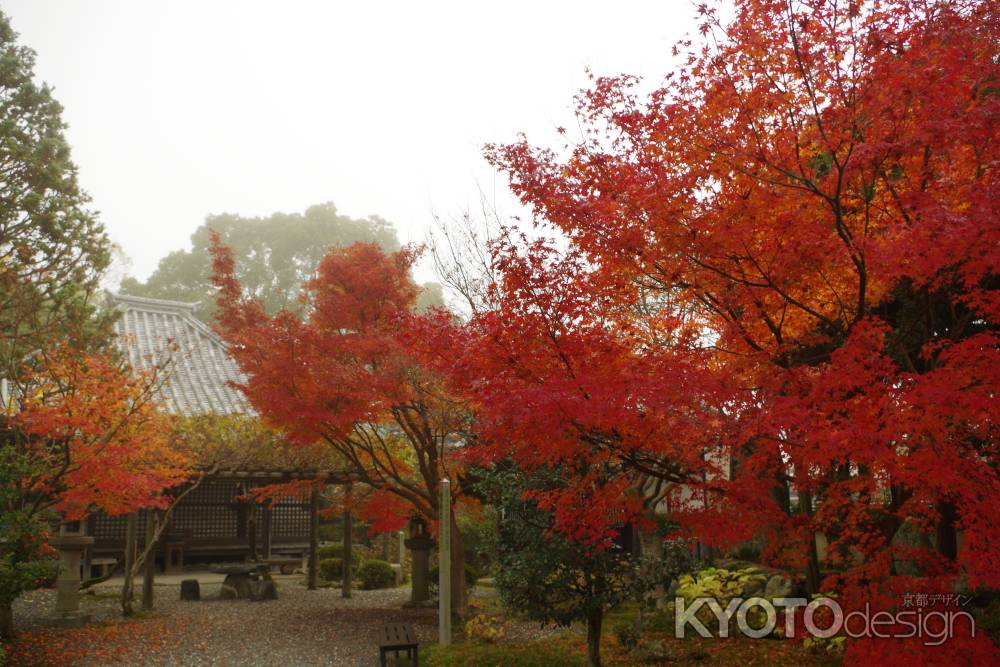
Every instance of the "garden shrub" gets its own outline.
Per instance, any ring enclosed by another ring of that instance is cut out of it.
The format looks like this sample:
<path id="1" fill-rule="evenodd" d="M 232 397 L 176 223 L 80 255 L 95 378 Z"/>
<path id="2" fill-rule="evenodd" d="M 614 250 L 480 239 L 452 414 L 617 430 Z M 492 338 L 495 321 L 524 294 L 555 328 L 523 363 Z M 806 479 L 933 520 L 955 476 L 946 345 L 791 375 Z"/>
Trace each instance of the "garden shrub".
<path id="1" fill-rule="evenodd" d="M 677 595 L 685 598 L 685 604 L 690 605 L 697 598 L 714 598 L 724 610 L 728 604 L 734 597 L 742 597 L 742 592 L 747 586 L 765 581 L 767 577 L 750 567 L 732 571 L 719 568 L 709 567 L 691 575 L 684 575 L 678 578 Z M 718 619 L 708 606 L 704 605 L 697 611 L 696 616 L 707 628 L 718 629 Z M 762 626 L 766 618 L 765 612 L 758 607 L 753 607 L 747 617 L 748 623 L 755 628 Z"/>
<path id="2" fill-rule="evenodd" d="M 324 580 L 331 581 L 341 579 L 343 574 L 343 566 L 341 558 L 327 558 L 319 561 L 319 574 Z"/>
<path id="3" fill-rule="evenodd" d="M 504 626 L 495 619 L 483 614 L 478 614 L 467 621 L 464 627 L 465 635 L 467 639 L 474 642 L 493 643 L 504 638 L 506 634 Z"/>
<path id="4" fill-rule="evenodd" d="M 394 587 L 395 583 L 395 574 L 390 563 L 383 560 L 374 559 L 366 561 L 358 571 L 358 575 L 362 583 L 362 588 L 368 590 L 390 588 Z"/>
<path id="5" fill-rule="evenodd" d="M 319 526 L 318 535 L 320 541 L 327 542 L 336 542 L 342 540 L 342 531 L 339 531 L 336 526 L 329 524 L 322 524 Z"/>
<path id="6" fill-rule="evenodd" d="M 318 557 L 319 561 L 334 559 L 338 560 L 337 573 L 336 578 L 341 578 L 343 555 L 343 544 L 332 544 L 318 548 Z M 351 549 L 352 559 L 351 565 L 352 575 L 356 578 L 365 561 L 364 552 L 356 545 Z"/>
<path id="7" fill-rule="evenodd" d="M 620 621 L 613 626 L 613 631 L 620 644 L 626 651 L 631 652 L 638 644 L 640 638 L 634 623 L 629 621 Z"/>
<path id="8" fill-rule="evenodd" d="M 318 556 L 320 560 L 334 558 L 343 559 L 343 555 L 344 551 L 342 542 L 323 546 L 318 549 Z M 352 559 L 352 566 L 356 568 L 365 560 L 364 555 L 364 551 L 359 546 L 355 545 L 351 549 Z"/>

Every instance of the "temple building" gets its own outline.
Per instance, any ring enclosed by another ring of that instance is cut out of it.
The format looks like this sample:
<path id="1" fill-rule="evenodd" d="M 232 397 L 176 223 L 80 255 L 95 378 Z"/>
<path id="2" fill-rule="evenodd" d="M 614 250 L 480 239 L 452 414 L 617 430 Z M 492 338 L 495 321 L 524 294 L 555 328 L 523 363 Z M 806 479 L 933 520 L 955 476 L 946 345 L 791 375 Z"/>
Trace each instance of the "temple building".
<path id="1" fill-rule="evenodd" d="M 308 550 L 311 515 L 309 501 L 281 500 L 271 506 L 248 499 L 248 493 L 255 487 L 315 476 L 316 468 L 290 458 L 257 456 L 252 443 L 243 451 L 204 464 L 208 476 L 175 506 L 166 535 L 157 553 L 166 570 L 175 571 L 187 563 L 303 554 Z M 224 342 L 193 313 L 197 304 L 118 295 L 109 298 L 122 313 L 115 325 L 121 348 L 136 371 L 162 367 L 163 377 L 157 389 L 162 406 L 172 414 L 195 419 L 209 415 L 253 418 L 253 410 L 239 391 L 230 384 L 241 380 L 241 375 Z M 106 563 L 110 557 L 116 559 L 124 552 L 126 517 L 95 514 L 88 519 L 87 533 L 96 539 L 85 562 Z M 143 535 L 145 512 L 139 512 L 138 535 Z"/>

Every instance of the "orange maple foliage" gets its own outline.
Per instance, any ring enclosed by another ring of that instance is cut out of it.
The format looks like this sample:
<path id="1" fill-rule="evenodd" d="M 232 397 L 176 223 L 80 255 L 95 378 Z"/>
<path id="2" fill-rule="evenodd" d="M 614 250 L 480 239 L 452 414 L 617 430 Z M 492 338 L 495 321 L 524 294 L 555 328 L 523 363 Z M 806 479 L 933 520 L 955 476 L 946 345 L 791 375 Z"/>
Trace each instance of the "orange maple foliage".
<path id="1" fill-rule="evenodd" d="M 81 353 L 66 344 L 37 360 L 26 370 L 22 386 L 26 388 L 17 409 L 8 418 L 21 434 L 21 447 L 29 463 L 32 476 L 22 481 L 26 495 L 43 500 L 67 520 L 78 519 L 97 509 L 112 515 L 130 512 L 142 507 L 165 507 L 164 492 L 188 478 L 190 462 L 188 454 L 170 445 L 170 423 L 154 402 L 155 375 L 133 374 L 112 357 L 96 353 Z"/>

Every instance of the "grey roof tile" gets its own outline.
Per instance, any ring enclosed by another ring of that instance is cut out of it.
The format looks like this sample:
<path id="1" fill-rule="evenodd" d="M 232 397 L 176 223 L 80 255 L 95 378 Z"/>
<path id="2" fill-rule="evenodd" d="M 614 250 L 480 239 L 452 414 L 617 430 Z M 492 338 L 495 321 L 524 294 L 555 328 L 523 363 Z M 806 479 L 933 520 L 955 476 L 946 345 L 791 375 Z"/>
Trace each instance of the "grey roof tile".
<path id="1" fill-rule="evenodd" d="M 121 345 L 133 367 L 139 369 L 150 369 L 168 359 L 166 378 L 159 392 L 165 406 L 171 413 L 187 415 L 206 414 L 253 414 L 252 409 L 241 392 L 231 386 L 229 382 L 241 382 L 245 379 L 234 360 L 228 354 L 225 343 L 207 326 L 193 315 L 193 311 L 198 304 L 113 294 L 109 300 L 123 313 L 114 326 Z M 171 342 L 178 348 L 170 353 Z"/>

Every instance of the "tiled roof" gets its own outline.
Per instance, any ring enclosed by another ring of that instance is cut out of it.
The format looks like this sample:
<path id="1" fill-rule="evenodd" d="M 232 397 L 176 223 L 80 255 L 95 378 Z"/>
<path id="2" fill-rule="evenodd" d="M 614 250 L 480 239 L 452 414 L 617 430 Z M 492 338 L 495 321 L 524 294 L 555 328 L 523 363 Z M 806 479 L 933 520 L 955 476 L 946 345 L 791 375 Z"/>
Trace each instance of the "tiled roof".
<path id="1" fill-rule="evenodd" d="M 133 368 L 149 369 L 169 358 L 166 377 L 160 392 L 165 407 L 171 412 L 182 415 L 253 413 L 244 396 L 227 383 L 231 381 L 241 382 L 243 378 L 235 362 L 229 355 L 223 341 L 207 326 L 192 314 L 197 304 L 112 294 L 111 301 L 123 313 L 114 326 Z M 170 353 L 171 345 L 176 345 L 176 349 Z"/>

